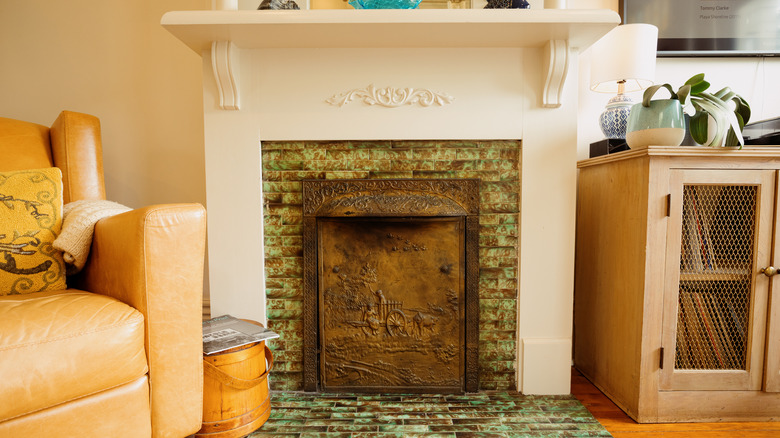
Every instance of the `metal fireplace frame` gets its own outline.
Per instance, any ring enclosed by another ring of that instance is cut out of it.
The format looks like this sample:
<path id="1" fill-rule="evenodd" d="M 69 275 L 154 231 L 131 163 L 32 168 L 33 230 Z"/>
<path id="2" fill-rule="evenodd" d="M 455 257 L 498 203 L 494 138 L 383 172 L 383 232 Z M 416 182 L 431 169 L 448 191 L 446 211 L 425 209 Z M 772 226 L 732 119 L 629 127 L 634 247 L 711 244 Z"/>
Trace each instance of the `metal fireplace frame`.
<path id="1" fill-rule="evenodd" d="M 465 217 L 465 323 L 464 392 L 475 392 L 479 390 L 479 254 L 479 179 L 375 179 L 371 180 L 302 180 L 303 214 L 303 326 L 303 390 L 311 392 L 320 390 L 319 337 L 319 305 L 317 224 L 318 218 L 393 217 Z"/>

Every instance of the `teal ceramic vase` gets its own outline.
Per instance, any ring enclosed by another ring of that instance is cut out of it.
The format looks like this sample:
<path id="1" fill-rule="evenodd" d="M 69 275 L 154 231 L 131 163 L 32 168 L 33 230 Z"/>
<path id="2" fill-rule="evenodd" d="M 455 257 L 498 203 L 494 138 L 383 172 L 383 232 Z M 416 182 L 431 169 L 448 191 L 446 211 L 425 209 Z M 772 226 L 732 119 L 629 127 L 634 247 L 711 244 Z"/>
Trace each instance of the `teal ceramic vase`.
<path id="1" fill-rule="evenodd" d="M 633 105 L 628 118 L 627 127 L 626 141 L 630 149 L 642 149 L 650 145 L 679 146 L 682 142 L 686 132 L 684 113 L 679 100 L 673 99 L 652 100 L 647 108 L 641 103 Z"/>

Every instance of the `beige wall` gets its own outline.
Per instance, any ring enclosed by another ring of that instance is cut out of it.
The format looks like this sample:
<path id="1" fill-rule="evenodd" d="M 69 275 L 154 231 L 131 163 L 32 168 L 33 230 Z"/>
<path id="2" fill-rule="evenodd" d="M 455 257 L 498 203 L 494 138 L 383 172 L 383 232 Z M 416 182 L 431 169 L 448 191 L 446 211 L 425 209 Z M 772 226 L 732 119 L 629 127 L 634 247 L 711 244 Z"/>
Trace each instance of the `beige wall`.
<path id="1" fill-rule="evenodd" d="M 161 15 L 168 10 L 210 9 L 211 0 L 151 0 L 129 1 L 107 0 L 0 0 L 0 115 L 50 125 L 63 109 L 93 114 L 101 119 L 104 145 L 104 161 L 108 198 L 135 207 L 156 203 L 179 202 L 205 202 L 205 190 L 200 57 L 169 34 L 159 24 Z"/>
<path id="2" fill-rule="evenodd" d="M 164 30 L 159 24 L 162 14 L 170 10 L 211 9 L 211 0 L 77 0 L 61 1 L 39 0 L 0 0 L 0 117 L 9 117 L 50 125 L 63 109 L 93 114 L 101 119 L 107 197 L 112 200 L 134 207 L 160 203 L 183 202 L 206 203 L 204 165 L 201 58 Z M 204 286 L 204 296 L 208 296 L 208 274 Z"/>

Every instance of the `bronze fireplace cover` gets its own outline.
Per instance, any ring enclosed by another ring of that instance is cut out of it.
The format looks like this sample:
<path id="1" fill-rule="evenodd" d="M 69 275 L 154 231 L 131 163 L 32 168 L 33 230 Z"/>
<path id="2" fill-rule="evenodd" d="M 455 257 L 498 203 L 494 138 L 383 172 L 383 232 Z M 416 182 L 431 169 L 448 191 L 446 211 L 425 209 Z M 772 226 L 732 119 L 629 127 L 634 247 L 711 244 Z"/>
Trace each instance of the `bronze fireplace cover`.
<path id="1" fill-rule="evenodd" d="M 477 390 L 478 304 L 476 286 L 478 268 L 477 245 L 478 181 L 472 180 L 360 180 L 356 181 L 304 181 L 304 381 L 306 390 L 354 392 L 459 392 Z"/>

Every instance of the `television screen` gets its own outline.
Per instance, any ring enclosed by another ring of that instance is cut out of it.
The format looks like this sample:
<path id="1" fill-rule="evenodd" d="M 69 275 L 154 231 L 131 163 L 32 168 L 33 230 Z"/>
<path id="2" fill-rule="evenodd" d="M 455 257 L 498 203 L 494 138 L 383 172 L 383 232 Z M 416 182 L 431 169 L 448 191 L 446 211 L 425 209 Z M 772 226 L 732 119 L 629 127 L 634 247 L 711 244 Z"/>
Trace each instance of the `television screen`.
<path id="1" fill-rule="evenodd" d="M 659 28 L 658 56 L 774 56 L 780 54 L 780 0 L 620 0 L 620 14 L 624 24 L 635 23 L 650 23 Z"/>

